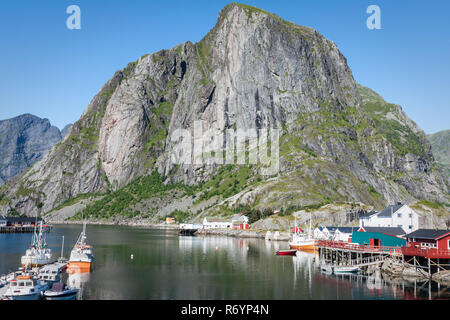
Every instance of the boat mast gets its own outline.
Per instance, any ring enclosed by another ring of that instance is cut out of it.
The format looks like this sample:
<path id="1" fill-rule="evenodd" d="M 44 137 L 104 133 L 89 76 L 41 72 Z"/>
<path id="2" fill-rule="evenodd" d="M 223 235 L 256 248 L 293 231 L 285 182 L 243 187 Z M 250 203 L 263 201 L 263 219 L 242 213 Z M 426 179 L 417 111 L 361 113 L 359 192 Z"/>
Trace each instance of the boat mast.
<path id="1" fill-rule="evenodd" d="M 64 236 L 62 236 L 62 241 L 61 254 L 61 258 L 63 258 L 63 254 L 64 244 Z"/>

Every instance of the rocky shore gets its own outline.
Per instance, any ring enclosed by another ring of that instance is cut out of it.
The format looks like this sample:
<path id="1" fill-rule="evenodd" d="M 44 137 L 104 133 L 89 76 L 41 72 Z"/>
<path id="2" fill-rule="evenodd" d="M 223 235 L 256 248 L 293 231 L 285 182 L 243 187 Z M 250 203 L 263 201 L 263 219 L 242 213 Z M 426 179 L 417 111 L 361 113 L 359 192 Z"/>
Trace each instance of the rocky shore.
<path id="1" fill-rule="evenodd" d="M 419 268 L 415 268 L 414 266 L 397 261 L 389 258 L 385 260 L 385 261 L 381 267 L 381 271 L 388 274 L 393 277 L 397 277 L 412 282 L 418 280 L 432 280 L 448 286 L 450 286 L 450 270 L 444 271 L 437 273 L 431 274 L 431 279 L 427 272 Z"/>
<path id="2" fill-rule="evenodd" d="M 199 235 L 225 236 L 229 237 L 248 238 L 266 239 L 266 235 L 267 231 L 259 230 L 258 231 L 254 230 L 243 230 L 221 229 L 204 229 L 196 231 L 196 234 Z M 281 233 L 277 236 L 274 235 L 274 233 L 269 233 L 269 240 L 276 241 L 287 241 L 290 239 L 290 235 L 286 233 Z"/>

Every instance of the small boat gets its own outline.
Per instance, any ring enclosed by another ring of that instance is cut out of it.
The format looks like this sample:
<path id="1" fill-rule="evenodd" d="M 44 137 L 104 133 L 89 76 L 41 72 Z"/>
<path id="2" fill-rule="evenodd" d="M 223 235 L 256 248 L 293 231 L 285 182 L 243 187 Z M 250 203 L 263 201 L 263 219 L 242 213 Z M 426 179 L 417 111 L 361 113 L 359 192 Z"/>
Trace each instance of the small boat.
<path id="1" fill-rule="evenodd" d="M 61 282 L 58 282 L 53 284 L 51 289 L 43 292 L 43 296 L 44 296 L 46 300 L 75 300 L 78 290 L 74 288 L 70 288 L 65 285 L 65 284 Z"/>
<path id="2" fill-rule="evenodd" d="M 91 246 L 87 243 L 86 228 L 86 223 L 83 224 L 83 229 L 74 247 L 71 252 L 69 260 L 68 269 L 74 272 L 90 272 L 91 264 L 93 261 L 94 257 Z"/>
<path id="3" fill-rule="evenodd" d="M 281 250 L 277 251 L 277 253 L 276 254 L 280 256 L 295 256 L 297 252 L 297 250 L 293 249 L 295 250 Z"/>
<path id="4" fill-rule="evenodd" d="M 333 270 L 334 275 L 335 274 L 348 273 L 357 273 L 359 269 L 359 267 L 355 266 L 335 266 Z"/>
<path id="5" fill-rule="evenodd" d="M 21 263 L 23 267 L 39 267 L 53 262 L 52 253 L 51 249 L 47 248 L 47 246 L 43 232 L 43 226 L 41 220 L 39 227 L 39 233 L 37 233 L 36 226 L 32 238 L 32 242 L 30 248 L 26 250 L 25 255 L 21 257 Z"/>
<path id="6" fill-rule="evenodd" d="M 334 274 L 340 274 L 357 273 L 359 269 L 359 267 L 355 266 L 340 266 L 326 265 L 322 265 L 321 268 L 321 270 L 327 273 Z"/>
<path id="7" fill-rule="evenodd" d="M 35 279 L 30 276 L 18 276 L 17 278 L 10 281 L 7 289 L 3 296 L 10 300 L 39 300 L 42 296 L 42 292 L 46 290 L 49 287 L 45 284 L 42 284 L 39 279 Z"/>

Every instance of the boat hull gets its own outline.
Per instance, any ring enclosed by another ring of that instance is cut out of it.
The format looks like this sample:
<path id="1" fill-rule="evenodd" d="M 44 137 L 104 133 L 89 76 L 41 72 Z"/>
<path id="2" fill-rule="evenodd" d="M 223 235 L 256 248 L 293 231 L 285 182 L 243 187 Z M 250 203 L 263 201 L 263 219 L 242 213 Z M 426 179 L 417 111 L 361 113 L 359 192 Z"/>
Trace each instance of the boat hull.
<path id="1" fill-rule="evenodd" d="M 44 266 L 53 262 L 53 260 L 44 260 L 26 259 L 22 259 L 21 262 L 21 266 L 24 268 L 28 266 L 29 267 L 40 267 Z"/>
<path id="2" fill-rule="evenodd" d="M 91 262 L 85 261 L 69 261 L 68 267 L 67 268 L 67 272 L 70 273 L 79 273 L 90 272 L 91 268 Z"/>
<path id="3" fill-rule="evenodd" d="M 292 249 L 303 251 L 314 251 L 315 249 L 314 243 L 310 244 L 301 244 L 289 243 L 289 247 Z"/>
<path id="4" fill-rule="evenodd" d="M 44 292 L 44 296 L 46 300 L 75 300 L 77 295 L 77 290 L 73 289 L 75 290 L 69 290 L 65 292 L 57 293 L 50 293 Z"/>
<path id="5" fill-rule="evenodd" d="M 41 294 L 38 292 L 39 293 L 21 295 L 5 295 L 5 297 L 9 300 L 40 300 L 41 298 Z"/>
<path id="6" fill-rule="evenodd" d="M 295 256 L 297 251 L 296 249 L 292 250 L 283 250 L 277 251 L 277 255 L 280 256 Z"/>

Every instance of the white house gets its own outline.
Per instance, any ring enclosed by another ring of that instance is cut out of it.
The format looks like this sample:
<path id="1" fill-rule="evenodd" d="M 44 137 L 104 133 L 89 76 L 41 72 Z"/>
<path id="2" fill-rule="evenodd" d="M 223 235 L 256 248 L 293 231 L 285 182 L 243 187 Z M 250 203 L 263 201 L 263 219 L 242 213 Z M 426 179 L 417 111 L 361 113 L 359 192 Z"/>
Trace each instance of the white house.
<path id="1" fill-rule="evenodd" d="M 410 233 L 419 229 L 419 217 L 409 206 L 404 204 L 398 203 L 398 204 L 390 206 L 380 212 L 371 212 L 364 214 L 360 216 L 360 227 L 399 227 L 403 229 L 406 233 Z"/>
<path id="2" fill-rule="evenodd" d="M 333 240 L 336 241 L 352 242 L 351 241 L 353 231 L 358 231 L 359 227 L 337 227 L 336 231 L 335 229 Z"/>
<path id="3" fill-rule="evenodd" d="M 7 218 L 3 216 L 0 215 L 0 226 L 7 226 Z"/>
<path id="4" fill-rule="evenodd" d="M 315 229 L 314 230 L 313 235 L 315 239 L 326 240 L 332 240 L 337 229 L 337 227 L 334 227 L 328 226 L 326 227 L 318 227 Z"/>
<path id="5" fill-rule="evenodd" d="M 228 220 L 222 219 L 215 217 L 205 217 L 203 220 L 203 228 L 206 229 L 227 229 L 232 227 L 232 222 Z"/>

